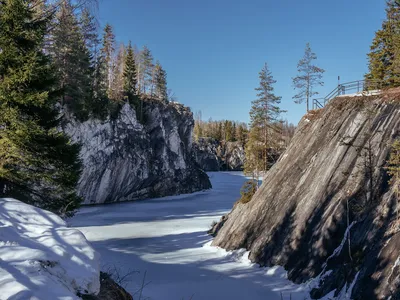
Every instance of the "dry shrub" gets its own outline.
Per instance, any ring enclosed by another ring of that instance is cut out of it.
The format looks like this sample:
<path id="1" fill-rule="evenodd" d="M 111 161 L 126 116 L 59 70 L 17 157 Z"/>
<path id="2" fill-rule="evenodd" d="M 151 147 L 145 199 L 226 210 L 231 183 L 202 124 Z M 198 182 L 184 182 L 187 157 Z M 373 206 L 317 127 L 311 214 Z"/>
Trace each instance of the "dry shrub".
<path id="1" fill-rule="evenodd" d="M 363 95 L 359 96 L 347 97 L 345 96 L 337 97 L 332 100 L 331 99 L 330 105 L 337 110 L 342 111 L 350 107 L 351 108 L 355 109 L 360 108 L 364 108 L 367 104 L 371 103 L 377 99 L 382 97 L 380 96 L 382 95 Z"/>
<path id="2" fill-rule="evenodd" d="M 244 204 L 249 203 L 256 192 L 258 187 L 258 184 L 256 180 L 250 180 L 246 182 L 245 182 L 241 189 L 240 193 L 241 193 L 240 203 Z"/>
<path id="3" fill-rule="evenodd" d="M 314 121 L 320 119 L 323 114 L 324 110 L 324 108 L 320 108 L 322 109 L 311 110 L 306 114 L 306 118 L 311 121 Z"/>
<path id="4" fill-rule="evenodd" d="M 396 87 L 398 88 L 392 88 L 383 90 L 381 94 L 382 96 L 381 98 L 383 103 L 396 104 L 400 104 L 400 87 Z"/>

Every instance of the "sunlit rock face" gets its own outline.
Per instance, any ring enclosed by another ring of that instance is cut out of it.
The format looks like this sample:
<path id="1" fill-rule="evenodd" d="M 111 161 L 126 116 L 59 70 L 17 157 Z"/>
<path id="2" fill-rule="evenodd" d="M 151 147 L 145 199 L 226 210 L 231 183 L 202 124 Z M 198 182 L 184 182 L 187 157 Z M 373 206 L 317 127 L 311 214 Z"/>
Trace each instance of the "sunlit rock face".
<path id="1" fill-rule="evenodd" d="M 221 143 L 213 139 L 209 138 L 200 138 L 194 145 L 194 150 L 195 160 L 202 170 L 207 171 L 239 171 L 243 170 L 245 157 L 245 153 L 243 145 L 239 142 L 225 142 Z"/>
<path id="2" fill-rule="evenodd" d="M 158 101 L 146 100 L 144 104 L 144 126 L 137 120 L 135 110 L 128 104 L 123 106 L 117 118 L 103 121 L 95 119 L 91 119 L 85 122 L 69 121 L 65 126 L 64 131 L 71 136 L 74 142 L 78 142 L 82 145 L 81 156 L 84 166 L 78 188 L 79 195 L 83 197 L 85 204 L 90 204 L 116 202 L 187 193 L 212 188 L 208 177 L 203 171 L 199 169 L 194 161 L 192 147 L 193 116 L 189 109 L 178 103 L 165 104 Z"/>
<path id="3" fill-rule="evenodd" d="M 388 185 L 388 177 L 385 167 L 393 141 L 400 136 L 400 105 L 393 102 L 395 95 L 388 96 L 337 98 L 322 110 L 311 112 L 302 119 L 291 143 L 280 159 L 266 175 L 260 188 L 248 204 L 237 203 L 221 224 L 213 244 L 230 250 L 244 248 L 250 250 L 250 260 L 264 266 L 279 265 L 284 266 L 290 279 L 298 283 L 315 278 L 311 294 L 312 298 L 318 299 L 332 292 L 338 299 L 348 293 L 352 299 L 399 299 L 400 265 L 400 234 L 397 229 L 396 216 L 397 201 L 394 196 L 393 188 Z"/>

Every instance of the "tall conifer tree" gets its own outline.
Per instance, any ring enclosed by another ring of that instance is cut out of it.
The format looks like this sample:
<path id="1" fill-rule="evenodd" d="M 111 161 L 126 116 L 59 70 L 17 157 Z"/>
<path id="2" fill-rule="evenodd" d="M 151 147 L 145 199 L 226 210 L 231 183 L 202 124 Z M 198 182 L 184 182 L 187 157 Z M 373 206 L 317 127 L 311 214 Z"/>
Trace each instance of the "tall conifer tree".
<path id="1" fill-rule="evenodd" d="M 133 48 L 130 41 L 129 43 L 126 55 L 124 71 L 123 75 L 124 79 L 124 92 L 125 96 L 129 103 L 131 103 L 135 107 L 138 117 L 140 112 L 139 113 L 140 108 L 137 93 L 137 75 L 135 57 Z"/>
<path id="2" fill-rule="evenodd" d="M 313 96 L 318 95 L 318 92 L 314 90 L 316 86 L 322 86 L 325 84 L 322 80 L 323 74 L 326 71 L 322 69 L 313 64 L 313 61 L 317 59 L 316 54 L 312 51 L 309 43 L 306 43 L 305 53 L 303 57 L 299 62 L 297 68 L 299 73 L 293 80 L 293 86 L 299 92 L 293 98 L 296 103 L 300 104 L 306 101 L 307 113 L 310 109 L 310 103 Z"/>
<path id="3" fill-rule="evenodd" d="M 12 196 L 36 205 L 59 213 L 76 208 L 80 201 L 74 192 L 79 177 L 80 163 L 78 159 L 79 147 L 70 144 L 69 139 L 56 129 L 59 124 L 58 111 L 54 108 L 59 97 L 53 88 L 57 87 L 52 66 L 47 56 L 43 52 L 44 38 L 49 20 L 33 18 L 32 2 L 25 0 L 4 0 L 0 6 L 0 161 L 0 196 Z"/>
<path id="4" fill-rule="evenodd" d="M 266 171 L 270 168 L 271 158 L 271 152 L 279 142 L 278 139 L 279 135 L 277 135 L 280 115 L 282 111 L 279 107 L 281 101 L 281 97 L 275 95 L 273 86 L 276 82 L 273 78 L 272 74 L 269 69 L 266 63 L 259 74 L 260 82 L 260 86 L 256 88 L 258 98 L 252 102 L 252 106 L 250 112 L 251 125 L 250 128 L 249 140 L 246 151 L 246 159 L 247 163 L 245 167 L 247 173 Z"/>
<path id="5" fill-rule="evenodd" d="M 53 42 L 50 50 L 53 57 L 61 87 L 62 93 L 62 99 L 61 103 L 68 106 L 76 116 L 81 119 L 87 119 L 89 112 L 89 103 L 92 96 L 91 90 L 92 86 L 92 78 L 91 57 L 83 36 L 77 19 L 74 13 L 74 9 L 69 0 L 64 0 L 61 4 L 60 8 L 56 15 L 56 23 L 52 35 Z"/>
<path id="6" fill-rule="evenodd" d="M 371 89 L 378 88 L 400 86 L 400 5 L 398 1 L 392 0 L 387 1 L 386 14 L 386 18 L 382 24 L 382 28 L 376 32 L 375 37 L 371 46 L 371 51 L 368 55 L 369 61 L 369 73 L 365 76 L 367 83 Z"/>

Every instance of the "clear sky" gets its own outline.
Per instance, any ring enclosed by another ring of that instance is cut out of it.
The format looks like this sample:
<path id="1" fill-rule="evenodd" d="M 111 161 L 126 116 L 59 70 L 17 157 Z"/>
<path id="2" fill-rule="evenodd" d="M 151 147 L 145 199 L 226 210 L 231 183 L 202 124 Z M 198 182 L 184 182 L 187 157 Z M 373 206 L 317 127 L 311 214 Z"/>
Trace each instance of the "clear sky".
<path id="1" fill-rule="evenodd" d="M 248 122 L 250 105 L 256 94 L 254 88 L 259 84 L 258 73 L 267 61 L 276 80 L 275 91 L 277 95 L 282 96 L 282 108 L 288 111 L 283 117 L 296 124 L 305 112 L 305 105 L 294 104 L 292 98 L 295 93 L 291 78 L 295 76 L 297 63 L 304 53 L 305 43 L 310 42 L 313 50 L 318 56 L 317 64 L 326 70 L 324 77 L 325 86 L 319 89 L 322 97 L 336 87 L 338 74 L 343 82 L 362 79 L 367 69 L 367 61 L 366 57 L 375 31 L 379 29 L 385 16 L 385 0 L 377 0 L 246 0 L 100 0 L 99 11 L 99 19 L 101 26 L 108 22 L 113 25 L 118 41 L 125 42 L 131 41 L 140 48 L 146 44 L 168 72 L 168 83 L 180 102 L 192 108 L 194 112 L 201 110 L 204 119 L 227 119 Z"/>

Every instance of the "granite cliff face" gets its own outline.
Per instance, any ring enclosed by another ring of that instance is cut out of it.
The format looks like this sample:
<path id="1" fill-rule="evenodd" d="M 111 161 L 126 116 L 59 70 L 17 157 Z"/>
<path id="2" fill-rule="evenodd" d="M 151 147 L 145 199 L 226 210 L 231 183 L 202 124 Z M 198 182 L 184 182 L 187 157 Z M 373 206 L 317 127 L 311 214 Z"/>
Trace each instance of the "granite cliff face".
<path id="1" fill-rule="evenodd" d="M 202 170 L 207 171 L 239 171 L 243 170 L 245 157 L 245 151 L 243 145 L 239 142 L 225 142 L 221 143 L 213 139 L 209 138 L 200 138 L 194 145 L 194 150 L 195 160 Z"/>
<path id="2" fill-rule="evenodd" d="M 71 121 L 67 122 L 63 130 L 72 137 L 72 141 L 82 143 L 81 156 L 84 167 L 78 187 L 78 194 L 84 198 L 84 204 L 92 204 L 125 201 L 194 192 L 212 187 L 207 175 L 194 162 L 192 147 L 193 116 L 189 109 L 178 103 L 165 104 L 158 101 L 146 100 L 144 104 L 144 126 L 137 120 L 135 110 L 128 104 L 124 105 L 116 119 L 108 119 L 104 121 L 92 119 L 85 122 Z"/>
<path id="3" fill-rule="evenodd" d="M 397 204 L 392 187 L 388 185 L 388 177 L 385 167 L 393 141 L 400 136 L 400 106 L 397 95 L 388 94 L 384 96 L 336 98 L 324 109 L 311 112 L 303 118 L 289 147 L 265 177 L 262 185 L 250 202 L 246 204 L 237 203 L 233 209 L 216 227 L 220 227 L 213 244 L 230 250 L 244 248 L 250 250 L 250 259 L 262 266 L 281 265 L 287 270 L 289 279 L 299 283 L 315 278 L 311 295 L 316 300 L 332 292 L 340 300 L 347 293 L 354 299 L 400 299 L 400 238 L 399 225 L 396 220 Z"/>

